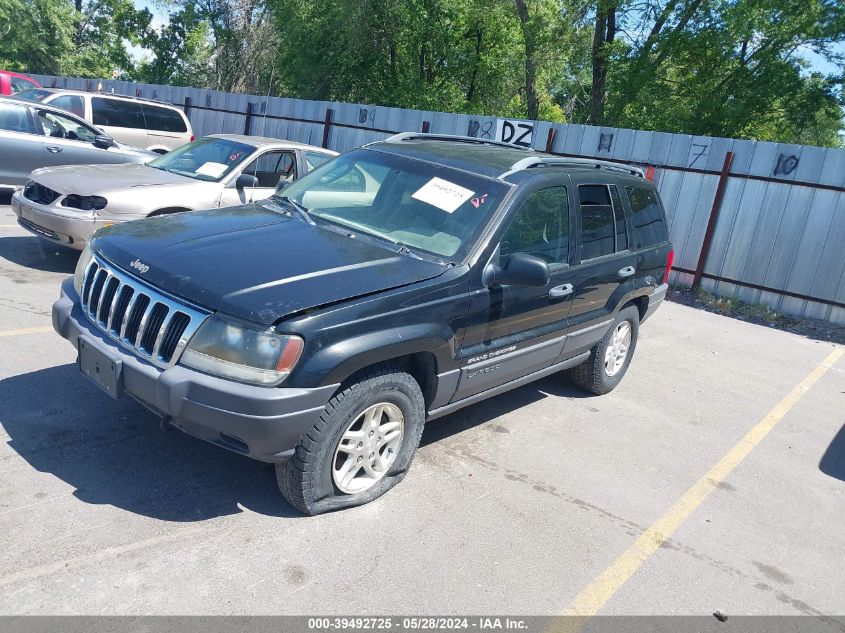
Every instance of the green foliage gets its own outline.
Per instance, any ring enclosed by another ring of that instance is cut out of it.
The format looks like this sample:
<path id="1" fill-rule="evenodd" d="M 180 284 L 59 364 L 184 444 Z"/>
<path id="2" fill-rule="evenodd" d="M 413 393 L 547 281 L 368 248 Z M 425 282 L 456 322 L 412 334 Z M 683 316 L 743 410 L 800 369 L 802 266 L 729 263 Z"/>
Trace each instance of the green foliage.
<path id="1" fill-rule="evenodd" d="M 90 0 L 86 3 L 79 2 L 81 11 L 69 0 L 0 0 L 0 66 L 14 70 L 87 77 L 111 77 L 131 70 L 134 64 L 129 55 L 125 42 L 136 44 L 141 42 L 152 17 L 148 10 L 136 10 L 131 0 Z"/>
<path id="2" fill-rule="evenodd" d="M 111 77 L 115 71 L 125 78 L 243 92 L 284 94 L 303 98 L 360 102 L 402 107 L 560 121 L 833 146 L 843 145 L 843 75 L 810 74 L 800 55 L 811 50 L 842 67 L 845 38 L 845 3 L 835 0 L 479 0 L 157 0 L 170 13 L 167 25 L 152 30 L 149 11 L 136 9 L 131 0 L 0 0 L 0 67 L 89 77 Z M 143 46 L 144 58 L 135 61 L 126 45 Z"/>

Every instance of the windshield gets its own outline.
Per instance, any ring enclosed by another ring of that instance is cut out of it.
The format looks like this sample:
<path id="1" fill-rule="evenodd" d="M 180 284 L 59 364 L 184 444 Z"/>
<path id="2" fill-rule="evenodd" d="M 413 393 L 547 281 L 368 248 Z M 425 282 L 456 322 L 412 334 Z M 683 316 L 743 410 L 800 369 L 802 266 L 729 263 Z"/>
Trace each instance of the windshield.
<path id="1" fill-rule="evenodd" d="M 40 102 L 52 93 L 47 90 L 35 88 L 31 89 L 27 89 L 14 94 L 14 98 L 35 102 Z"/>
<path id="2" fill-rule="evenodd" d="M 146 164 L 149 166 L 200 180 L 216 182 L 221 180 L 255 151 L 253 146 L 227 139 L 207 137 L 184 145 Z"/>
<path id="3" fill-rule="evenodd" d="M 307 209 L 312 216 L 448 259 L 462 259 L 471 246 L 473 238 L 481 231 L 507 192 L 509 187 L 504 183 L 425 162 L 371 150 L 359 149 L 332 160 L 288 186 L 277 195 L 289 198 Z"/>

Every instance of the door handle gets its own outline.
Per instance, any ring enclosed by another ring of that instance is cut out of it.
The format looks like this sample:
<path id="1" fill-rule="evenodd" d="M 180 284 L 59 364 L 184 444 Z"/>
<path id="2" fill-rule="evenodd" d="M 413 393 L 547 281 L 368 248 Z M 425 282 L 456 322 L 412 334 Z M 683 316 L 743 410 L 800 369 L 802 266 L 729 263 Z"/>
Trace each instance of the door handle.
<path id="1" fill-rule="evenodd" d="M 632 266 L 628 266 L 618 270 L 618 274 L 620 278 L 627 278 L 633 276 L 637 270 Z"/>
<path id="2" fill-rule="evenodd" d="M 45 148 L 48 152 L 53 153 L 59 153 L 61 152 L 63 148 L 58 146 L 45 146 Z"/>
<path id="3" fill-rule="evenodd" d="M 566 284 L 557 286 L 550 289 L 549 294 L 549 298 L 560 298 L 568 296 L 573 293 L 574 288 L 572 284 Z"/>

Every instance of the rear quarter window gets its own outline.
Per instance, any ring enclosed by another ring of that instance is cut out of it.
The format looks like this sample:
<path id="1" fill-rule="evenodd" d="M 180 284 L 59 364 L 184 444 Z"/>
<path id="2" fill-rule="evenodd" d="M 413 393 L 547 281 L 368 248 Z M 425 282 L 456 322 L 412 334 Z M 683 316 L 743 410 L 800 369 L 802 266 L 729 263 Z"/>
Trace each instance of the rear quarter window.
<path id="1" fill-rule="evenodd" d="M 629 200 L 632 212 L 632 222 L 634 229 L 634 242 L 636 248 L 645 248 L 667 242 L 668 234 L 665 217 L 656 192 L 652 190 L 633 186 L 626 186 L 625 190 Z"/>
<path id="2" fill-rule="evenodd" d="M 183 118 L 177 111 L 167 108 L 145 104 L 141 104 L 142 111 L 146 122 L 146 126 L 149 131 L 161 131 L 175 133 L 183 133 L 187 132 L 187 127 Z"/>
<path id="3" fill-rule="evenodd" d="M 93 123 L 98 126 L 105 126 L 138 129 L 145 129 L 144 118 L 139 103 L 127 100 L 112 99 L 101 97 L 91 97 Z"/>

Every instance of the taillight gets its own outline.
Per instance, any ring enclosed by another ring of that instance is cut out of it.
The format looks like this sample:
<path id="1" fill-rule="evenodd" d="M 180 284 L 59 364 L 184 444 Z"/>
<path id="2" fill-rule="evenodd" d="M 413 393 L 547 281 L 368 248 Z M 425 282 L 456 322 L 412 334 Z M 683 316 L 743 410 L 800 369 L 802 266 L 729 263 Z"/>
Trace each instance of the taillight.
<path id="1" fill-rule="evenodd" d="M 646 180 L 650 182 L 654 182 L 655 173 L 655 169 L 654 166 L 649 165 L 646 169 L 645 174 L 644 176 Z"/>
<path id="2" fill-rule="evenodd" d="M 192 134 L 190 138 L 190 142 L 193 142 L 195 140 L 195 136 Z"/>
<path id="3" fill-rule="evenodd" d="M 667 256 L 666 263 L 666 268 L 665 273 L 663 279 L 664 284 L 668 283 L 669 276 L 673 265 L 674 257 L 674 249 L 670 249 Z"/>

